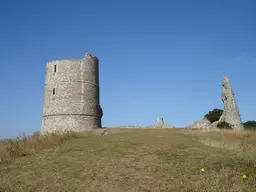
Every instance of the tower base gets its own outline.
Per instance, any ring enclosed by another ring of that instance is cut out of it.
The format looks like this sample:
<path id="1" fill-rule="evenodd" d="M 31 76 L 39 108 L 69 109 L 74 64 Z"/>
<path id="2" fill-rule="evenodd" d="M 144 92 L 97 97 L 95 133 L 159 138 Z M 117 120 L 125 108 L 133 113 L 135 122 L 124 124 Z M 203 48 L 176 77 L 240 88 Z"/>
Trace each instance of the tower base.
<path id="1" fill-rule="evenodd" d="M 60 115 L 56 116 L 49 116 L 43 117 L 42 125 L 41 129 L 41 133 L 45 133 L 64 132 L 71 131 L 78 132 L 89 131 L 94 129 L 101 128 L 101 119 L 100 119 L 96 117 L 81 115 L 64 115 L 58 116 Z"/>

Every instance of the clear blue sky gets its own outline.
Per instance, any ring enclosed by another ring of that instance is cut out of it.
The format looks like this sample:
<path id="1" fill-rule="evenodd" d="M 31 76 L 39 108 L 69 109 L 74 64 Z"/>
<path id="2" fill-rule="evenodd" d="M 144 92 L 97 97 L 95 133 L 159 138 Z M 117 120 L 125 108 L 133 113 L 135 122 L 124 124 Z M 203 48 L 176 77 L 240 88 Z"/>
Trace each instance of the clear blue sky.
<path id="1" fill-rule="evenodd" d="M 160 0 L 156 1 L 148 0 L 131 0 L 99 1 L 76 0 L 72 1 L 54 0 L 37 1 L 33 0 L 0 0 L 0 45 L 1 71 L 0 80 L 1 84 L 0 105 L 0 137 L 8 137 L 17 136 L 20 132 L 30 133 L 40 130 L 42 113 L 46 62 L 49 60 L 71 58 L 82 58 L 85 52 L 90 52 L 98 57 L 100 61 L 100 78 L 101 104 L 104 111 L 103 126 L 134 125 L 145 126 L 156 123 L 156 117 L 164 117 L 166 123 L 179 127 L 186 126 L 203 117 L 205 113 L 214 108 L 224 108 L 220 98 L 222 76 L 228 74 L 235 93 L 243 121 L 255 120 L 256 78 L 256 1 L 240 0 L 229 1 L 225 0 L 186 0 Z"/>

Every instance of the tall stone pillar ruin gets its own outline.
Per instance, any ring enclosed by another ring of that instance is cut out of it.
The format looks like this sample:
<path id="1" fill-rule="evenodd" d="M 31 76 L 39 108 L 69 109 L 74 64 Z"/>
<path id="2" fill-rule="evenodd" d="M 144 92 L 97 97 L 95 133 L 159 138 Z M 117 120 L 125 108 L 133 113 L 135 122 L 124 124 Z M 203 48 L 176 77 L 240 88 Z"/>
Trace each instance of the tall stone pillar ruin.
<path id="1" fill-rule="evenodd" d="M 229 81 L 228 76 L 224 76 L 222 82 L 222 95 L 221 97 L 224 104 L 224 109 L 223 113 L 218 122 L 225 122 L 229 124 L 232 128 L 234 130 L 239 131 L 244 130 L 240 115 L 236 101 L 236 99 L 232 89 L 231 85 Z"/>
<path id="2" fill-rule="evenodd" d="M 162 117 L 158 117 L 160 118 L 157 118 L 157 123 L 155 127 L 158 128 L 163 128 L 164 123 L 164 119 Z"/>
<path id="3" fill-rule="evenodd" d="M 43 133 L 50 132 L 57 132 L 74 131 L 78 132 L 101 128 L 101 120 L 103 113 L 100 105 L 99 92 L 99 60 L 94 56 L 88 53 L 81 59 L 56 60 L 47 62 L 44 96 L 43 117 L 41 131 Z"/>

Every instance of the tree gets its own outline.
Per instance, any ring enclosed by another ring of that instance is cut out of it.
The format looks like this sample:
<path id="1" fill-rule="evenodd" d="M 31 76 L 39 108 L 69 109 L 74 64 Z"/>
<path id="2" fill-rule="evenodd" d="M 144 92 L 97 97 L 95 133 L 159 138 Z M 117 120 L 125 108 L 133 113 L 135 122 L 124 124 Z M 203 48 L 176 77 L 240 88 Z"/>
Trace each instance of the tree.
<path id="1" fill-rule="evenodd" d="M 256 130 L 256 121 L 248 121 L 244 123 L 243 124 L 245 129 Z"/>
<path id="2" fill-rule="evenodd" d="M 204 117 L 205 118 L 211 122 L 212 123 L 216 121 L 218 121 L 221 116 L 223 112 L 223 110 L 221 109 L 215 109 L 217 108 L 213 109 L 213 110 L 208 112 Z"/>

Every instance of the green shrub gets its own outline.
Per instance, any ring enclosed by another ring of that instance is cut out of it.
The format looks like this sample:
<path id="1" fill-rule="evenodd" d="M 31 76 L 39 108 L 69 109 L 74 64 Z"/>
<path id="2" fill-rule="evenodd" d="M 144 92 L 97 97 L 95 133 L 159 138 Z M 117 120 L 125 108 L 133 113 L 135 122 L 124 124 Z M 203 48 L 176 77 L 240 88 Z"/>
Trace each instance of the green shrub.
<path id="1" fill-rule="evenodd" d="M 226 122 L 221 122 L 217 124 L 217 127 L 220 129 L 232 129 L 232 127 Z"/>
<path id="2" fill-rule="evenodd" d="M 245 129 L 250 130 L 255 130 L 256 132 L 256 121 L 246 121 L 248 122 L 243 123 Z"/>
<path id="3" fill-rule="evenodd" d="M 204 117 L 205 118 L 211 122 L 212 123 L 219 120 L 223 112 L 223 110 L 221 109 L 213 109 L 213 110 L 208 112 Z"/>

